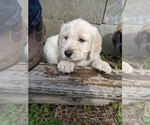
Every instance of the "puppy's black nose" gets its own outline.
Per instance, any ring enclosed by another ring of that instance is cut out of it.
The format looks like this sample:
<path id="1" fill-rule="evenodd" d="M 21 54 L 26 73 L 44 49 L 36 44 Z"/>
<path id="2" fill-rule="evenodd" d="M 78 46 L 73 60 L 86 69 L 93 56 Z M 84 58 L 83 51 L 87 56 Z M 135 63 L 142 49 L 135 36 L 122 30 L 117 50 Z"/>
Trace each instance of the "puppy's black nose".
<path id="1" fill-rule="evenodd" d="M 67 57 L 69 57 L 74 53 L 70 50 L 65 50 L 65 52 L 64 52 Z"/>

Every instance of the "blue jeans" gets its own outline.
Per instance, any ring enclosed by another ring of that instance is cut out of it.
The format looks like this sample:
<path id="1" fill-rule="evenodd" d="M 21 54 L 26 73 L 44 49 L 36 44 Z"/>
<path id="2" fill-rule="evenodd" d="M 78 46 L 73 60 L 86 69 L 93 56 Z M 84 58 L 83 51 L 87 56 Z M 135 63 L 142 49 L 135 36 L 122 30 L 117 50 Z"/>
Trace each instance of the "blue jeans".
<path id="1" fill-rule="evenodd" d="M 21 7 L 17 1 L 18 0 L 0 0 L 0 34 L 1 34 L 6 31 L 14 25 L 18 23 L 20 21 L 21 17 L 22 10 Z M 29 6 L 29 33 L 34 29 L 41 20 L 42 18 L 42 10 L 41 6 L 39 2 L 39 0 L 28 0 Z"/>
<path id="2" fill-rule="evenodd" d="M 39 2 L 39 0 L 29 0 L 28 4 L 29 2 L 29 33 L 33 32 L 32 31 L 37 25 L 41 20 L 42 18 L 42 10 L 41 6 Z"/>
<path id="3" fill-rule="evenodd" d="M 18 2 L 16 1 L 18 0 L 0 0 L 0 34 L 1 34 L 6 31 L 11 27 L 20 21 L 21 17 L 21 11 L 22 11 L 20 6 Z"/>

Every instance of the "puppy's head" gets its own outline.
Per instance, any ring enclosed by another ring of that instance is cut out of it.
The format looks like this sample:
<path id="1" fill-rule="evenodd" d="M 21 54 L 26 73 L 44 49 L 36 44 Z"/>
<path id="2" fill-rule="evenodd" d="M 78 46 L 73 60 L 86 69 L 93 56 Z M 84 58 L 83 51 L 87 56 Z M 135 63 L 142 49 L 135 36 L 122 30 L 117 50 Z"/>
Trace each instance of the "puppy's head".
<path id="1" fill-rule="evenodd" d="M 122 52 L 122 25 L 120 24 L 117 28 L 115 32 L 114 31 L 114 35 L 112 39 L 114 47 L 115 50 L 118 51 Z"/>
<path id="2" fill-rule="evenodd" d="M 146 49 L 149 53 L 150 51 L 150 23 L 148 24 L 146 24 L 137 34 L 135 38 L 135 42 L 139 49 L 140 50 L 142 50 L 145 46 L 146 48 Z"/>
<path id="3" fill-rule="evenodd" d="M 83 60 L 87 60 L 96 58 L 96 56 L 100 53 L 101 49 L 101 38 L 99 33 L 98 30 L 89 23 L 86 21 L 81 19 L 78 19 L 71 21 L 63 25 L 60 32 L 59 37 L 59 42 L 60 58 L 63 59 L 76 62 L 79 61 Z"/>

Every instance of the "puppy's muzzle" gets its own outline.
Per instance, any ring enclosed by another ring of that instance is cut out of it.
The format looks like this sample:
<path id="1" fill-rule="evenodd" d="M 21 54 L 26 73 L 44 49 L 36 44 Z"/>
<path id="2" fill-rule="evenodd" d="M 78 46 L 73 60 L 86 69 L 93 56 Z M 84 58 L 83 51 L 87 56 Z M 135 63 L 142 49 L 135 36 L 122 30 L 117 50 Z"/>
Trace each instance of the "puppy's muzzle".
<path id="1" fill-rule="evenodd" d="M 64 54 L 65 54 L 67 58 L 70 58 L 73 53 L 71 50 L 65 50 Z"/>

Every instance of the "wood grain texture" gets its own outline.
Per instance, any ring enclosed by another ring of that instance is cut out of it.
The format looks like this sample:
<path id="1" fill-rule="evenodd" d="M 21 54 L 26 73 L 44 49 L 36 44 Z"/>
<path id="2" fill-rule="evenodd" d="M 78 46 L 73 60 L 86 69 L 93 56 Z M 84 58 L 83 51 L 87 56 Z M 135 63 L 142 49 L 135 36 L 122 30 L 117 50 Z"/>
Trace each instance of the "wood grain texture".
<path id="1" fill-rule="evenodd" d="M 22 104 L 23 103 L 27 104 L 28 102 L 28 65 L 24 63 L 20 63 L 18 64 L 17 64 L 3 71 L 0 71 L 0 104 L 5 103 L 18 103 Z"/>
<path id="2" fill-rule="evenodd" d="M 56 65 L 43 64 L 39 65 L 33 70 L 29 73 L 29 102 L 47 103 L 54 104 L 65 104 L 72 105 L 76 104 L 80 105 L 84 104 L 89 105 L 100 105 L 107 104 L 114 101 L 120 101 L 123 99 L 128 101 L 135 100 L 141 100 L 141 99 L 145 100 L 149 99 L 150 92 L 149 91 L 149 74 L 150 72 L 148 70 L 140 71 L 136 71 L 131 75 L 126 75 L 121 73 L 121 71 L 114 70 L 110 75 L 106 74 L 102 72 L 95 71 L 95 70 L 89 67 L 83 68 L 85 67 L 77 67 L 73 73 L 69 74 L 63 74 L 57 71 L 56 66 Z M 138 77 L 141 76 L 142 78 Z"/>
<path id="3" fill-rule="evenodd" d="M 63 74 L 57 71 L 56 65 L 49 65 L 43 63 L 34 68 L 32 71 L 28 72 L 27 69 L 28 66 L 25 64 L 18 64 L 4 71 L 0 72 L 0 103 L 12 102 L 15 103 L 28 103 L 28 98 L 30 103 L 34 102 L 39 103 L 59 104 L 76 105 L 100 105 L 107 104 L 111 102 L 118 101 L 131 102 L 140 100 L 145 101 L 150 101 L 150 70 L 135 70 L 132 75 L 127 75 L 123 74 L 118 70 L 113 70 L 111 74 L 106 74 L 102 72 L 99 72 L 89 67 L 83 68 L 85 67 L 77 67 L 73 73 L 69 74 Z"/>

